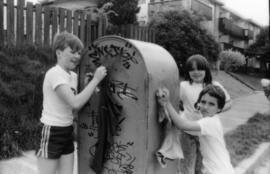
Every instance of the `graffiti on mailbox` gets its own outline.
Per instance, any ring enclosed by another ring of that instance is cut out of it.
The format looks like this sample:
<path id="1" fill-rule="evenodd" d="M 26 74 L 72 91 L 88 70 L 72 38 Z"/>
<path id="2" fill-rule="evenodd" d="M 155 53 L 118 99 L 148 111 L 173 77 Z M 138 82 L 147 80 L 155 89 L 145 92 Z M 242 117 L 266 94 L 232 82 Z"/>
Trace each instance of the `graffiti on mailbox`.
<path id="1" fill-rule="evenodd" d="M 116 173 L 125 174 L 132 174 L 134 169 L 134 164 L 133 164 L 136 159 L 136 157 L 132 155 L 128 152 L 128 151 L 130 147 L 131 149 L 134 144 L 134 142 L 130 142 L 132 141 L 126 143 L 118 142 L 113 144 L 110 149 L 108 154 L 106 155 L 106 159 L 111 163 L 115 165 L 115 166 L 112 170 L 112 168 L 105 167 L 105 171 L 106 170 L 108 174 L 118 174 Z"/>
<path id="2" fill-rule="evenodd" d="M 135 57 L 136 53 L 135 49 L 132 49 L 132 45 L 127 42 L 126 43 L 124 46 L 115 45 L 115 44 L 96 46 L 98 45 L 93 44 L 87 48 L 90 50 L 88 55 L 92 60 L 93 64 L 98 67 L 99 66 L 101 65 L 101 57 L 108 57 L 112 59 L 116 57 L 116 56 L 120 56 L 122 62 L 123 68 L 124 66 L 127 70 L 128 69 L 130 68 L 131 64 L 138 64 L 138 62 Z"/>
<path id="3" fill-rule="evenodd" d="M 136 159 L 136 157 L 129 153 L 129 148 L 133 148 L 132 147 L 134 144 L 135 143 L 131 141 L 124 143 L 123 144 L 120 140 L 119 142 L 116 142 L 111 145 L 110 148 L 105 156 L 106 161 L 112 164 L 113 164 L 113 168 L 107 167 L 109 166 L 104 166 L 105 173 L 112 174 L 132 174 L 135 167 L 134 168 L 134 164 L 133 164 Z M 95 150 L 95 145 L 89 147 L 89 154 L 92 156 L 94 156 Z"/>
<path id="4" fill-rule="evenodd" d="M 123 98 L 128 98 L 132 99 L 136 101 L 138 100 L 138 97 L 133 93 L 135 93 L 135 89 L 132 88 L 128 86 L 128 84 L 124 82 L 117 80 L 110 80 L 109 83 L 109 89 L 112 94 L 116 94 L 119 98 L 123 100 Z"/>
<path id="5" fill-rule="evenodd" d="M 98 116 L 99 116 L 99 113 L 94 110 L 93 110 L 88 114 L 88 118 L 89 116 L 91 121 L 87 123 L 86 122 L 82 122 L 79 124 L 79 128 L 84 129 L 82 130 L 87 130 L 87 133 L 89 137 L 93 137 L 93 138 L 97 139 L 98 125 L 96 121 Z M 119 117 L 119 120 L 116 126 L 116 132 L 115 136 L 119 136 L 121 131 L 121 125 L 124 121 L 127 118 L 123 116 L 122 115 L 120 119 Z"/>
<path id="6" fill-rule="evenodd" d="M 93 110 L 88 115 L 88 117 L 92 118 L 90 120 L 92 121 L 87 123 L 86 122 L 82 122 L 79 124 L 79 128 L 86 130 L 87 130 L 87 133 L 89 137 L 92 137 L 97 138 L 97 132 L 98 126 L 96 122 L 96 117 L 97 117 L 99 113 Z"/>

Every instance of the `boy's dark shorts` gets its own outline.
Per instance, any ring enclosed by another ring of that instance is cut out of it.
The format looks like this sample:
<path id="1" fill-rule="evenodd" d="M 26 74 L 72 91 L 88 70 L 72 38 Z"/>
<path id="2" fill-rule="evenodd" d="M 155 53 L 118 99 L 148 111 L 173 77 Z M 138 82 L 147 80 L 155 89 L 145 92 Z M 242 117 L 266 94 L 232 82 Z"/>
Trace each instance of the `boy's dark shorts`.
<path id="1" fill-rule="evenodd" d="M 42 124 L 41 129 L 40 147 L 36 150 L 36 154 L 38 158 L 39 157 L 50 159 L 59 159 L 61 155 L 64 155 L 69 154 L 74 152 L 74 144 L 73 127 L 72 125 L 67 127 L 50 126 L 48 125 Z"/>

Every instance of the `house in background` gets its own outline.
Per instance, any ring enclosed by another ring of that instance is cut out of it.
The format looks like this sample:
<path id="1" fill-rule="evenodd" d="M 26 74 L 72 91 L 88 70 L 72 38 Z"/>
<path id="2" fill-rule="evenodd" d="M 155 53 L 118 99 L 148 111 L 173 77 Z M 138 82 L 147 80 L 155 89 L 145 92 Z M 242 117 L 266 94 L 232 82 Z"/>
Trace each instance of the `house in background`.
<path id="1" fill-rule="evenodd" d="M 238 49 L 238 51 L 243 52 L 245 48 L 246 48 L 255 41 L 256 37 L 259 33 L 261 29 L 261 26 L 260 26 L 253 21 L 249 19 L 245 19 L 236 13 L 231 10 L 224 7 L 222 7 L 220 11 L 219 20 L 219 41 L 224 49 L 232 48 L 233 49 Z"/>
<path id="2" fill-rule="evenodd" d="M 178 11 L 185 10 L 189 11 L 194 14 L 202 17 L 202 20 L 200 24 L 202 28 L 206 29 L 215 39 L 220 45 L 222 50 L 232 49 L 246 55 L 246 57 L 250 59 L 246 62 L 248 62 L 248 66 L 251 66 L 255 68 L 260 68 L 260 62 L 258 62 L 257 56 L 253 56 L 247 55 L 245 53 L 246 48 L 250 45 L 255 42 L 257 34 L 258 35 L 262 27 L 255 22 L 249 19 L 244 18 L 236 12 L 224 6 L 224 3 L 220 0 L 143 0 L 139 1 L 143 4 L 144 8 L 138 15 L 139 23 L 144 25 L 148 23 L 154 16 L 161 12 L 169 11 L 174 10 Z"/>
<path id="3" fill-rule="evenodd" d="M 244 51 L 248 46 L 254 42 L 262 27 L 253 21 L 245 18 L 228 8 L 224 6 L 224 3 L 220 0 L 148 0 L 140 0 L 144 7 L 145 8 L 146 4 L 148 3 L 147 9 L 141 10 L 138 16 L 140 23 L 146 24 L 156 15 L 161 12 L 173 10 L 181 11 L 182 10 L 187 10 L 193 13 L 193 14 L 202 16 L 201 27 L 205 28 L 209 33 L 213 35 L 217 42 L 221 45 L 222 49 L 233 49 L 244 53 Z"/>
<path id="4" fill-rule="evenodd" d="M 245 19 L 238 14 L 238 13 L 226 8 L 227 7 L 222 7 L 220 11 L 219 22 L 219 38 L 218 40 L 221 46 L 222 50 L 225 50 L 230 49 L 238 51 L 244 54 L 246 58 L 246 65 L 247 67 L 251 67 L 257 70 L 261 68 L 263 63 L 259 61 L 259 55 L 248 53 L 245 51 L 247 47 L 255 42 L 256 38 L 256 36 L 260 33 L 261 27 L 261 26 L 257 24 L 253 21 L 249 19 Z"/>

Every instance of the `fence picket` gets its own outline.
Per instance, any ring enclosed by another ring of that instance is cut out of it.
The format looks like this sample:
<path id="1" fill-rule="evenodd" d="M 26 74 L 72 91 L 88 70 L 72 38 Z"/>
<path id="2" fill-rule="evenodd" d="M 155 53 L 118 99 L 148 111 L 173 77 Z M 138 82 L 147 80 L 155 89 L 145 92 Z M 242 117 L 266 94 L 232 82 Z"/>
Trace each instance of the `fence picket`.
<path id="1" fill-rule="evenodd" d="M 66 25 L 66 29 L 68 32 L 72 32 L 72 11 L 68 10 L 67 10 Z"/>
<path id="2" fill-rule="evenodd" d="M 0 41 L 4 41 L 4 24 L 3 20 L 0 20 Z M 0 0 L 0 19 L 3 19 L 4 9 L 4 5 L 3 0 Z M 5 44 L 4 43 L 4 42 L 0 42 L 0 46 Z"/>
<path id="3" fill-rule="evenodd" d="M 88 46 L 91 42 L 92 41 L 91 34 L 92 33 L 91 28 L 91 24 L 92 26 L 91 21 L 91 15 L 89 14 L 87 15 L 86 28 L 86 33 L 85 31 L 86 35 L 86 44 L 84 45 Z"/>
<path id="4" fill-rule="evenodd" d="M 44 37 L 43 36 L 44 40 L 44 45 L 46 46 L 50 44 L 50 20 L 51 16 L 50 9 L 49 7 L 45 7 L 44 10 L 44 33 L 43 31 Z"/>
<path id="5" fill-rule="evenodd" d="M 33 43 L 33 4 L 29 2 L 27 2 L 26 13 L 26 42 L 29 43 Z"/>
<path id="6" fill-rule="evenodd" d="M 133 39 L 137 39 L 138 41 L 138 28 L 135 24 L 134 29 L 134 35 Z"/>
<path id="7" fill-rule="evenodd" d="M 41 45 L 42 43 L 42 36 L 41 38 L 42 34 L 42 8 L 40 4 L 37 4 L 35 10 L 35 25 L 36 23 L 35 28 L 35 44 L 37 45 Z"/>
<path id="8" fill-rule="evenodd" d="M 149 28 L 146 28 L 146 34 L 145 32 L 146 36 L 146 40 L 145 41 L 149 42 L 149 32 L 150 32 Z"/>
<path id="9" fill-rule="evenodd" d="M 51 23 L 52 27 L 52 31 L 51 36 L 52 39 L 50 44 L 52 44 L 52 41 L 54 36 L 58 31 L 58 9 L 56 8 L 52 8 L 51 11 L 52 15 L 51 19 L 52 19 Z"/>
<path id="10" fill-rule="evenodd" d="M 65 31 L 65 12 L 66 10 L 62 8 L 60 8 L 59 11 L 59 18 L 60 32 Z"/>
<path id="11" fill-rule="evenodd" d="M 152 29 L 151 36 L 151 41 L 154 42 L 155 42 L 155 38 L 156 40 L 155 35 L 156 33 L 155 32 L 157 31 L 153 30 Z"/>
<path id="12" fill-rule="evenodd" d="M 142 28 L 140 27 L 138 27 L 138 40 L 142 40 Z"/>
<path id="13" fill-rule="evenodd" d="M 105 16 L 103 17 L 102 18 L 102 24 L 103 22 L 102 29 L 103 27 L 102 31 L 102 35 L 103 37 L 106 33 L 108 25 L 108 20 L 106 16 Z"/>
<path id="14" fill-rule="evenodd" d="M 79 32 L 80 30 L 79 37 L 84 44 L 85 44 L 86 40 L 85 42 L 85 14 L 82 12 L 80 15 L 80 26 L 79 27 L 80 29 Z"/>
<path id="15" fill-rule="evenodd" d="M 134 39 L 134 25 L 130 25 L 130 29 L 129 27 L 130 31 L 130 38 Z"/>
<path id="16" fill-rule="evenodd" d="M 17 9 L 16 14 L 17 12 L 16 29 L 16 41 L 17 43 L 15 44 L 19 45 L 23 44 L 24 36 L 24 7 L 25 1 L 23 0 L 21 0 L 17 2 Z"/>
<path id="17" fill-rule="evenodd" d="M 74 12 L 73 23 L 73 34 L 79 36 L 78 33 L 79 19 L 79 12 L 77 11 Z"/>
<path id="18" fill-rule="evenodd" d="M 98 25 L 92 25 L 91 28 L 92 30 L 91 31 L 92 41 L 96 40 L 98 37 L 98 33 L 97 29 L 98 31 L 97 27 L 98 29 Z"/>
<path id="19" fill-rule="evenodd" d="M 98 36 L 99 37 L 100 37 L 104 34 L 103 31 L 103 20 L 102 19 L 104 18 L 101 18 L 102 15 L 99 16 L 98 25 L 98 32 L 97 30 L 98 34 L 97 32 Z"/>
<path id="20" fill-rule="evenodd" d="M 142 33 L 141 31 L 142 37 L 142 41 L 145 41 L 145 30 L 146 32 L 145 27 L 141 27 Z"/>
<path id="21" fill-rule="evenodd" d="M 7 36 L 8 40 L 7 38 L 8 45 L 13 45 L 15 44 L 14 37 L 15 39 L 14 34 L 14 0 L 8 0 L 7 3 Z"/>

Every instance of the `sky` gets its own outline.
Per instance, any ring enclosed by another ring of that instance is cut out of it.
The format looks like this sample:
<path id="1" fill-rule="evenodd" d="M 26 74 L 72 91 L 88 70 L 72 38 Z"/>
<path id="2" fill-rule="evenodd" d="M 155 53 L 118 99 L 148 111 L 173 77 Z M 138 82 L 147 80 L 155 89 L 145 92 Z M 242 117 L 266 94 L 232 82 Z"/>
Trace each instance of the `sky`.
<path id="1" fill-rule="evenodd" d="M 232 10 L 238 14 L 242 17 L 247 19 L 251 19 L 256 23 L 260 25 L 265 26 L 269 25 L 269 0 L 219 0 L 224 3 L 224 6 Z M 26 1 L 36 2 L 39 0 L 28 0 Z"/>
<path id="2" fill-rule="evenodd" d="M 251 19 L 256 23 L 260 25 L 265 26 L 269 25 L 269 0 L 222 0 L 220 1 L 224 3 L 224 6 L 232 10 L 243 17 L 244 18 Z"/>

